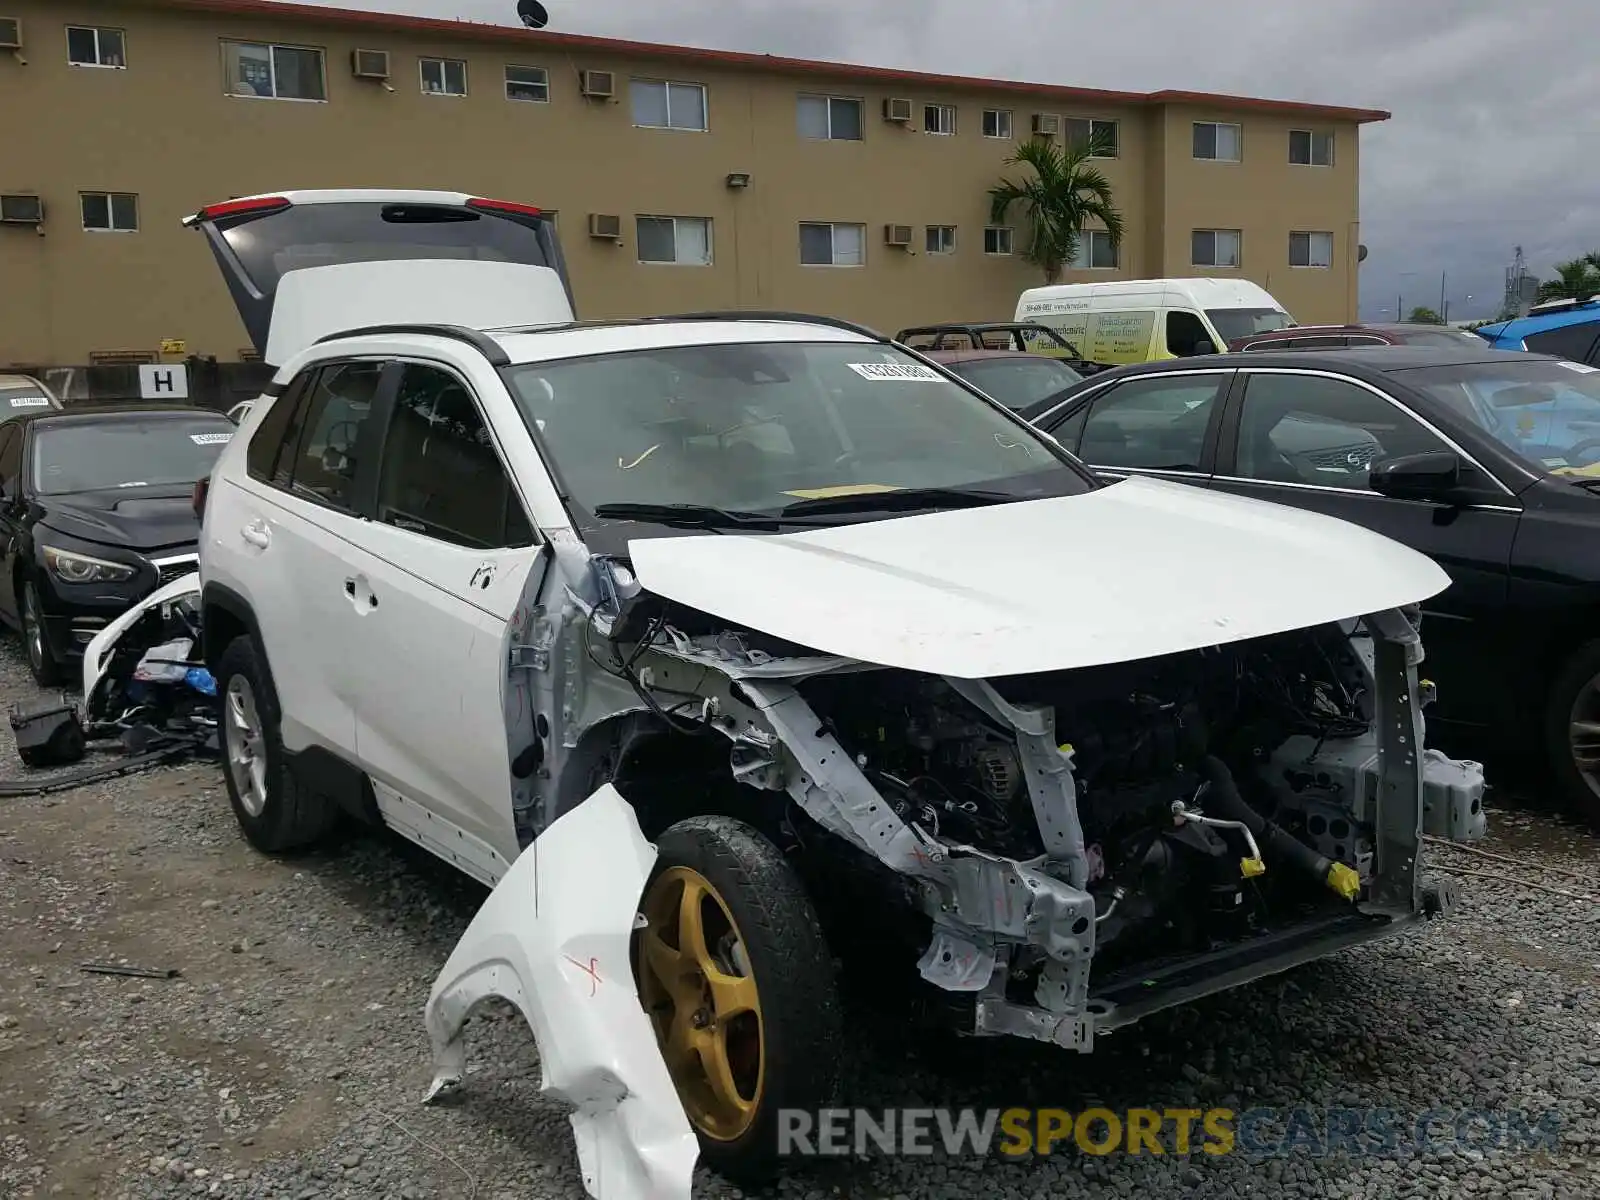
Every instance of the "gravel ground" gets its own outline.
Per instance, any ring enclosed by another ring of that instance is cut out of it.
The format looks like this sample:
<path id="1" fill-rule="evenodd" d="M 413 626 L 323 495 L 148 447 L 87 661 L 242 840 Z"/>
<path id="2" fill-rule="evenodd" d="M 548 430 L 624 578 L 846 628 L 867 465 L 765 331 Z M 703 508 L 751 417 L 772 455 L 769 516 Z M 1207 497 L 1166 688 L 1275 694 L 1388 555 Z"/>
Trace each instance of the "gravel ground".
<path id="1" fill-rule="evenodd" d="M 509 1010 L 474 1023 L 469 1084 L 453 1105 L 420 1107 L 430 1070 L 419 1011 L 434 977 L 484 892 L 393 839 L 366 838 L 328 855 L 279 864 L 251 852 L 237 834 L 215 766 L 194 765 L 50 796 L 0 802 L 0 1197 L 444 1197 L 489 1200 L 583 1196 L 564 1110 L 540 1096 L 532 1036 Z M 1600 1194 L 1600 904 L 1528 888 L 1523 881 L 1600 895 L 1600 840 L 1514 808 L 1493 813 L 1489 850 L 1542 864 L 1514 867 L 1443 850 L 1433 860 L 1497 877 L 1461 879 L 1463 905 L 1455 919 L 1176 1011 L 1105 1039 L 1089 1058 L 1018 1044 L 918 1045 L 889 1029 L 857 1034 L 848 1100 L 872 1108 L 943 1104 L 1135 1107 L 1376 1106 L 1414 1117 L 1434 1107 L 1558 1111 L 1561 1141 L 1555 1149 L 1485 1151 L 1446 1144 L 1409 1159 L 1292 1152 L 1282 1157 L 1065 1153 L 1021 1163 L 965 1158 L 839 1160 L 785 1180 L 780 1194 L 818 1198 L 1038 1200 L 1052 1196 L 1491 1196 L 1515 1199 Z M 34 694 L 11 637 L 0 639 L 0 704 Z M 94 960 L 181 970 L 178 979 L 152 980 L 84 974 L 79 964 Z M 697 1198 L 740 1194 L 702 1171 Z M 2 721 L 0 772 L 21 772 Z"/>

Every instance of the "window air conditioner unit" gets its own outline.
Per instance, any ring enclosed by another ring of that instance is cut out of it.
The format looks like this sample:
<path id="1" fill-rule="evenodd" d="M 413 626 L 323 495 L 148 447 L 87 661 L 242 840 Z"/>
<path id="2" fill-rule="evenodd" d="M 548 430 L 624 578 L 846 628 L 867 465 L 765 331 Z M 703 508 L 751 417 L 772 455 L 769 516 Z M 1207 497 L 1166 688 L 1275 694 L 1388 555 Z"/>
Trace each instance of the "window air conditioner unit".
<path id="1" fill-rule="evenodd" d="M 911 244 L 913 232 L 911 225 L 902 225 L 888 224 L 884 226 L 885 241 L 887 245 L 905 247 Z"/>
<path id="2" fill-rule="evenodd" d="M 611 214 L 590 213 L 589 218 L 589 233 L 592 238 L 612 240 L 621 240 L 621 220 L 619 215 Z"/>
<path id="3" fill-rule="evenodd" d="M 0 49 L 18 50 L 22 48 L 22 40 L 20 19 L 12 17 L 0 17 Z"/>
<path id="4" fill-rule="evenodd" d="M 581 76 L 581 91 L 584 96 L 596 98 L 608 98 L 614 95 L 614 74 L 608 71 L 584 70 Z"/>
<path id="5" fill-rule="evenodd" d="M 0 223 L 38 225 L 43 222 L 43 210 L 41 197 L 25 193 L 0 195 Z"/>
<path id="6" fill-rule="evenodd" d="M 912 120 L 913 112 L 913 100 L 906 98 L 886 98 L 883 103 L 884 120 L 892 122 L 901 123 L 908 123 Z"/>
<path id="7" fill-rule="evenodd" d="M 357 49 L 352 52 L 352 73 L 357 78 L 377 80 L 387 80 L 390 76 L 389 54 L 386 50 Z"/>
<path id="8" fill-rule="evenodd" d="M 1059 135 L 1061 119 L 1058 114 L 1036 113 L 1032 119 L 1032 131 L 1037 135 L 1053 137 Z"/>

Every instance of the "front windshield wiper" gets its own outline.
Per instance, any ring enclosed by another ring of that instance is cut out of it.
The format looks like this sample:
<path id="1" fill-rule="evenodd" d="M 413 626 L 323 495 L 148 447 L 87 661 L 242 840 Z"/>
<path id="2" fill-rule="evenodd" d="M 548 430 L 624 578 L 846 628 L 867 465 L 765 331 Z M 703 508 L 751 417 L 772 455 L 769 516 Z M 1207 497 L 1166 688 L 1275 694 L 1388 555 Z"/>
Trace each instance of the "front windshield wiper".
<path id="1" fill-rule="evenodd" d="M 1027 498 L 1012 494 L 972 488 L 929 487 L 841 494 L 801 500 L 781 508 L 779 515 L 785 517 L 842 513 L 909 510 L 933 508 L 969 508 L 1016 501 Z"/>
<path id="2" fill-rule="evenodd" d="M 732 529 L 756 529 L 775 530 L 782 526 L 806 523 L 788 520 L 777 514 L 725 509 L 713 506 L 683 503 L 654 503 L 615 502 L 599 504 L 593 511 L 597 518 L 652 523 L 673 527 L 695 528 L 716 531 Z"/>

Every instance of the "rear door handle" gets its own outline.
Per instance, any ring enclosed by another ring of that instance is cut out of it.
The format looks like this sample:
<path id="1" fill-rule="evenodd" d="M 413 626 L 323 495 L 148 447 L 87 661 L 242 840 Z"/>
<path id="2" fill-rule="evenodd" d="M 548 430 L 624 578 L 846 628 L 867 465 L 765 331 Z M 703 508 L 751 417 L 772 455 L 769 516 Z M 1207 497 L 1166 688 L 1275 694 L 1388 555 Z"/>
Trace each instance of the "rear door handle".
<path id="1" fill-rule="evenodd" d="M 261 549 L 266 549 L 270 543 L 270 530 L 264 521 L 256 520 L 244 526 L 240 531 L 240 536 L 246 543 Z"/>

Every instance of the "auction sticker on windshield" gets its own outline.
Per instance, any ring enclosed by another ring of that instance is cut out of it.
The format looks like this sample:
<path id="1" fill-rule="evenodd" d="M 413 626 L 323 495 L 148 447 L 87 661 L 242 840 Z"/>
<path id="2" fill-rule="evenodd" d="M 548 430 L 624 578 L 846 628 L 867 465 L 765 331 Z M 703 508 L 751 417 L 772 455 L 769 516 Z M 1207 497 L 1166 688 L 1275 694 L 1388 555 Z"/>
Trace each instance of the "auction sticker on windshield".
<path id="1" fill-rule="evenodd" d="M 913 363 L 883 363 L 850 363 L 846 365 L 865 379 L 891 381 L 942 382 L 944 377 L 929 367 Z"/>
<path id="2" fill-rule="evenodd" d="M 18 408 L 48 407 L 50 402 L 45 396 L 17 396 L 9 398 L 9 407 Z"/>
<path id="3" fill-rule="evenodd" d="M 231 433 L 227 432 L 191 434 L 189 439 L 198 445 L 205 445 L 226 444 L 231 438 Z"/>

